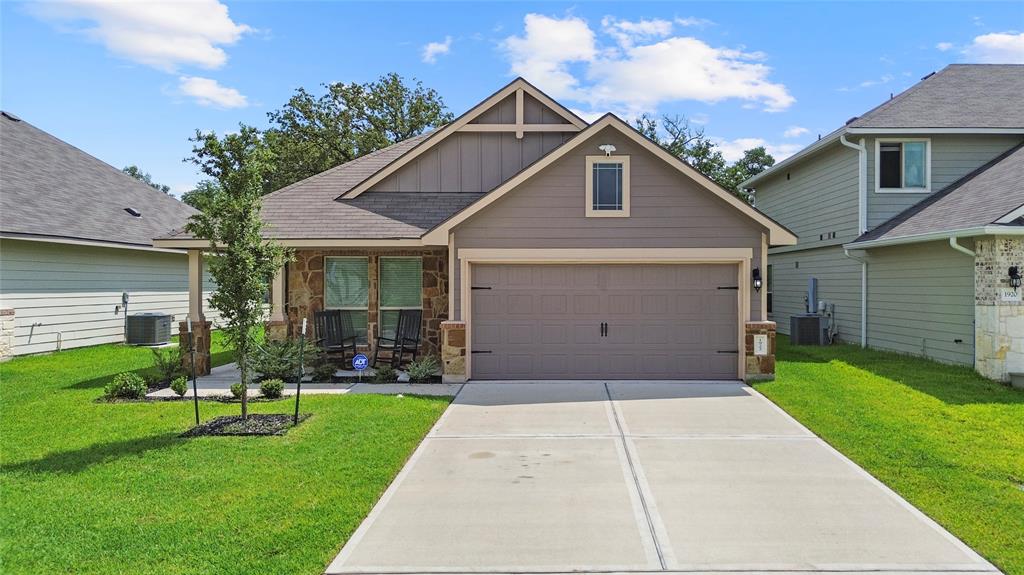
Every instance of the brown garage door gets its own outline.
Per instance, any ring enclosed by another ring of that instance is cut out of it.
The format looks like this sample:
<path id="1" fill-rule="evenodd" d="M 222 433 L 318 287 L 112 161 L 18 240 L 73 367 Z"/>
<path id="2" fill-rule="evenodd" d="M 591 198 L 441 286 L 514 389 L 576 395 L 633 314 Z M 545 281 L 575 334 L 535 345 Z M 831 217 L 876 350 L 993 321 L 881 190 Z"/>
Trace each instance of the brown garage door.
<path id="1" fill-rule="evenodd" d="M 737 269 L 735 265 L 641 265 L 637 264 L 571 265 L 477 265 L 472 268 L 472 378 L 477 379 L 733 379 L 737 377 Z"/>

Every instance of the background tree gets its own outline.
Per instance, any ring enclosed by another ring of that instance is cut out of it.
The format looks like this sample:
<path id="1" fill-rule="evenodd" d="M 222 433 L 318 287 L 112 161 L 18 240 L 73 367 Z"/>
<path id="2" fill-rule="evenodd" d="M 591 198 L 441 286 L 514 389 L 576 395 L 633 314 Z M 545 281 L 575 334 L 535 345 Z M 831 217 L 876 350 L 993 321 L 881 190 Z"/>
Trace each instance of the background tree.
<path id="1" fill-rule="evenodd" d="M 140 181 L 161 192 L 169 194 L 170 192 L 170 186 L 157 183 L 152 180 L 152 176 L 148 173 L 144 173 L 137 165 L 131 165 L 122 168 L 122 172 Z"/>
<path id="2" fill-rule="evenodd" d="M 278 243 L 262 238 L 263 223 L 260 216 L 261 200 L 267 173 L 273 169 L 273 155 L 255 128 L 241 126 L 240 132 L 218 138 L 216 134 L 196 131 L 193 162 L 217 184 L 203 200 L 204 210 L 191 217 L 186 229 L 197 237 L 209 240 L 211 248 L 218 252 L 217 256 L 208 259 L 209 270 L 217 286 L 210 298 L 211 305 L 219 311 L 225 335 L 233 347 L 242 382 L 241 415 L 244 421 L 248 416 L 248 387 L 251 357 L 257 348 L 258 327 L 263 318 L 263 303 L 269 290 L 268 278 L 272 277 L 290 256 Z"/>
<path id="3" fill-rule="evenodd" d="M 775 160 L 762 145 L 745 151 L 742 157 L 727 168 L 723 174 L 721 184 L 727 189 L 744 197 L 748 194 L 739 188 L 743 182 L 769 168 L 775 164 Z"/>
<path id="4" fill-rule="evenodd" d="M 198 182 L 193 189 L 184 193 L 181 198 L 181 201 L 201 211 L 205 211 L 212 202 L 214 197 L 220 190 L 219 184 L 213 180 L 205 179 Z"/>

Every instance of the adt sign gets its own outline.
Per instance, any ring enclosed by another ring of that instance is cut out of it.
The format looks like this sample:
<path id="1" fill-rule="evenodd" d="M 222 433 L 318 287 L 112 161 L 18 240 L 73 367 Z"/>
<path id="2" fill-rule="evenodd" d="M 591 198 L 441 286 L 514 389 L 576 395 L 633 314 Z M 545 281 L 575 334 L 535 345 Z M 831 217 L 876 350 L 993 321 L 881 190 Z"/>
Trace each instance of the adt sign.
<path id="1" fill-rule="evenodd" d="M 353 357 L 352 362 L 353 368 L 358 371 L 363 371 L 367 369 L 368 365 L 368 359 L 366 355 L 362 354 L 357 354 Z"/>

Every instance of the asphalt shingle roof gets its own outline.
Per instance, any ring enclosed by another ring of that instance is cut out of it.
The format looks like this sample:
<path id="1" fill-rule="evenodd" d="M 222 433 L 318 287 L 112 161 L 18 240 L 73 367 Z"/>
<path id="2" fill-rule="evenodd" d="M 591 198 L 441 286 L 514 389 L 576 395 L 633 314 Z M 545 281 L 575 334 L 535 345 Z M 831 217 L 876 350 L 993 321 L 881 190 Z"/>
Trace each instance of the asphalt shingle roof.
<path id="1" fill-rule="evenodd" d="M 1024 65 L 955 64 L 946 67 L 851 122 L 847 127 L 855 128 L 1024 128 L 1024 108 L 1021 104 L 1021 96 L 1024 92 Z"/>
<path id="2" fill-rule="evenodd" d="M 118 169 L 43 131 L 28 122 L 4 113 L 0 118 L 0 232 L 8 234 L 54 237 L 150 246 L 153 238 L 167 234 L 169 230 L 182 226 L 195 211 L 189 206 L 123 173 Z M 136 209 L 143 215 L 134 218 L 124 208 Z"/>
<path id="3" fill-rule="evenodd" d="M 925 199 L 857 238 L 856 243 L 982 227 L 993 223 L 1024 204 L 1024 144 L 1020 144 L 987 164 Z"/>

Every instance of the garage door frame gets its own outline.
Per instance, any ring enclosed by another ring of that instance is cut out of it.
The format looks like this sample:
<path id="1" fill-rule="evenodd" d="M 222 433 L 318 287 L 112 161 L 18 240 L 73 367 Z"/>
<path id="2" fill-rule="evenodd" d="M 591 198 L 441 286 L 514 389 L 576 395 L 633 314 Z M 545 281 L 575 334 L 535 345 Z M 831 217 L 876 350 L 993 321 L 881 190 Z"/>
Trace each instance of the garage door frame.
<path id="1" fill-rule="evenodd" d="M 749 279 L 753 248 L 596 248 L 508 249 L 462 248 L 456 250 L 460 268 L 460 299 L 462 318 L 466 326 L 466 378 L 472 380 L 472 334 L 473 330 L 471 293 L 473 264 L 704 264 L 732 264 L 737 266 L 737 350 L 737 373 L 740 380 L 745 378 L 745 323 L 750 317 Z"/>

